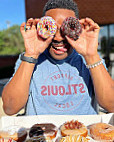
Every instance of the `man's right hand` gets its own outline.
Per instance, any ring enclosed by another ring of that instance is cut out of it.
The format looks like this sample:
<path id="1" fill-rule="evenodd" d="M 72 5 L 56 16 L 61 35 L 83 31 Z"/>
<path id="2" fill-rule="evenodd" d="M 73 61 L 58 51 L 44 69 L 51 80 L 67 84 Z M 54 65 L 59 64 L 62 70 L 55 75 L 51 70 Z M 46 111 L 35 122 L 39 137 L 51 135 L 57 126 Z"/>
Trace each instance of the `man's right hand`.
<path id="1" fill-rule="evenodd" d="M 22 35 L 24 40 L 25 50 L 25 56 L 36 58 L 38 58 L 39 55 L 44 52 L 44 50 L 48 47 L 51 42 L 53 37 L 49 37 L 49 38 L 45 40 L 43 39 L 39 36 L 38 35 L 37 31 L 36 26 L 40 19 L 35 19 L 31 18 L 29 19 L 28 19 L 27 23 L 22 23 L 20 29 Z M 26 29 L 27 29 L 29 30 L 25 30 L 25 26 L 26 24 Z"/>

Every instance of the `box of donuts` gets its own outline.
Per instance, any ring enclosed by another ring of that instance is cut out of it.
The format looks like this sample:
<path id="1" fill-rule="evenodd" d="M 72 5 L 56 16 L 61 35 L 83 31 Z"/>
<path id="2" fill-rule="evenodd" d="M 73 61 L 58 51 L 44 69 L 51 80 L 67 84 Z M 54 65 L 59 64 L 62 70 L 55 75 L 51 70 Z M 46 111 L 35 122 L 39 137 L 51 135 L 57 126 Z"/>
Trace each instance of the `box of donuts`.
<path id="1" fill-rule="evenodd" d="M 114 142 L 114 113 L 108 113 L 110 114 L 96 115 L 52 115 L 22 116 L 5 116 L 1 117 L 0 122 L 0 142 Z"/>

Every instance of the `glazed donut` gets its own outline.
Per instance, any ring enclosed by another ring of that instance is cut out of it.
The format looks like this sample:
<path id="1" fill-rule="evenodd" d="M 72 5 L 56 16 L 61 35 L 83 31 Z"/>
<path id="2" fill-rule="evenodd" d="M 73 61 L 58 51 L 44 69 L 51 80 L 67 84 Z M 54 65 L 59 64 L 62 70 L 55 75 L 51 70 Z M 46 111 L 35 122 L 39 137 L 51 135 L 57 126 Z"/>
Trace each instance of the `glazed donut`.
<path id="1" fill-rule="evenodd" d="M 71 38 L 75 40 L 77 40 L 79 37 L 82 31 L 82 29 L 81 24 L 80 24 L 78 19 L 73 17 L 67 17 L 63 22 L 61 26 L 61 32 L 62 36 L 65 36 L 66 35 Z"/>
<path id="2" fill-rule="evenodd" d="M 27 131 L 24 127 L 16 126 L 9 126 L 11 127 L 6 127 L 1 130 L 0 133 L 0 138 L 4 138 L 5 139 L 10 138 L 8 139 L 13 139 L 14 141 L 21 142 L 25 140 L 27 136 Z"/>
<path id="3" fill-rule="evenodd" d="M 111 124 L 101 123 L 97 123 L 89 126 L 90 131 L 90 135 L 93 139 L 98 140 L 109 140 L 114 141 L 114 126 L 110 125 Z"/>
<path id="4" fill-rule="evenodd" d="M 63 137 L 58 141 L 61 142 L 88 142 L 88 141 L 85 137 L 78 135 L 72 135 L 64 137 Z"/>
<path id="5" fill-rule="evenodd" d="M 43 38 L 45 39 L 49 37 L 50 36 L 51 36 L 55 35 L 57 28 L 56 22 L 55 21 L 52 17 L 48 16 L 45 16 L 41 18 L 37 25 L 38 35 L 39 35 Z"/>
<path id="6" fill-rule="evenodd" d="M 50 123 L 44 123 L 40 124 L 36 124 L 31 127 L 29 132 L 29 136 L 32 137 L 36 137 L 42 135 L 47 139 L 47 138 L 52 139 L 56 137 L 57 132 L 57 128 L 54 124 Z"/>
<path id="7" fill-rule="evenodd" d="M 88 133 L 88 131 L 85 125 L 84 127 L 84 123 L 83 125 L 82 123 L 77 121 L 76 119 L 76 121 L 72 120 L 72 121 L 64 123 L 60 128 L 61 134 L 62 136 L 73 135 L 80 135 L 86 137 Z"/>

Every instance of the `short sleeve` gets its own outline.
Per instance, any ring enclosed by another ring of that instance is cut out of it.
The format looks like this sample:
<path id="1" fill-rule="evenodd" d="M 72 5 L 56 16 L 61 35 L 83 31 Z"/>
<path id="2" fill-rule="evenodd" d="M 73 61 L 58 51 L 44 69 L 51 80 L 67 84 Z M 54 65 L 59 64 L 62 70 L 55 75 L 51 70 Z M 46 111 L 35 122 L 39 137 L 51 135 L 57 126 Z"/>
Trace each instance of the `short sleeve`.
<path id="1" fill-rule="evenodd" d="M 7 83 L 9 83 L 9 82 L 13 77 L 15 74 L 21 63 L 20 56 L 22 55 L 20 54 L 18 59 L 17 60 L 15 64 L 14 71 L 13 75 L 12 76 Z"/>

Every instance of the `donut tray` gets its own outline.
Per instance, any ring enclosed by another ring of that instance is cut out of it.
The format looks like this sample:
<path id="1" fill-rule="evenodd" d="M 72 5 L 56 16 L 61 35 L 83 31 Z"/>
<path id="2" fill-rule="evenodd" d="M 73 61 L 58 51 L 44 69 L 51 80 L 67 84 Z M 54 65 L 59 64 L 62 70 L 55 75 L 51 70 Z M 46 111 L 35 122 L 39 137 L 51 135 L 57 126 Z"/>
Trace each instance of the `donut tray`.
<path id="1" fill-rule="evenodd" d="M 42 115 L 34 116 L 36 115 L 32 116 L 17 116 L 19 117 L 11 116 L 4 116 L 0 118 L 0 130 L 1 130 L 5 127 L 7 127 L 13 125 L 17 125 L 21 127 L 22 126 L 26 128 L 29 133 L 30 128 L 35 124 L 40 123 L 52 123 L 56 125 L 58 129 L 58 131 L 56 136 L 57 137 L 52 140 L 53 141 L 47 141 L 50 142 L 59 142 L 56 140 L 60 138 L 58 137 L 61 137 L 60 132 L 59 130 L 61 125 L 66 122 L 69 121 L 74 120 L 78 120 L 78 121 L 83 123 L 88 129 L 88 126 L 94 123 L 102 122 L 105 123 L 109 124 L 114 125 L 114 113 L 108 113 L 110 114 L 98 115 Z M 88 142 L 98 142 L 94 140 L 89 136 L 89 134 L 88 133 Z M 27 136 L 27 139 L 29 139 L 29 136 Z M 102 141 L 105 142 L 110 142 L 108 141 Z M 0 141 L 0 142 L 4 142 L 2 141 Z M 13 142 L 12 140 L 11 142 Z"/>

